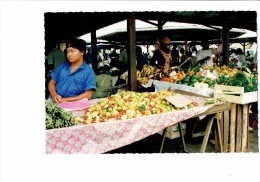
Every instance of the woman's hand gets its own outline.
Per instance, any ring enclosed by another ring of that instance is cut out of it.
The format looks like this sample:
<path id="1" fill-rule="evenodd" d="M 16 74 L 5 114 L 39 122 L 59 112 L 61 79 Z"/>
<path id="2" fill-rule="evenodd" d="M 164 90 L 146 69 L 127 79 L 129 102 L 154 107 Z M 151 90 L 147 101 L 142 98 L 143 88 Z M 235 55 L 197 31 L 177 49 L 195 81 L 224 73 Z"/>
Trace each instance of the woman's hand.
<path id="1" fill-rule="evenodd" d="M 52 97 L 52 102 L 55 103 L 60 103 L 62 101 L 62 97 L 60 95 L 56 94 L 56 95 Z"/>

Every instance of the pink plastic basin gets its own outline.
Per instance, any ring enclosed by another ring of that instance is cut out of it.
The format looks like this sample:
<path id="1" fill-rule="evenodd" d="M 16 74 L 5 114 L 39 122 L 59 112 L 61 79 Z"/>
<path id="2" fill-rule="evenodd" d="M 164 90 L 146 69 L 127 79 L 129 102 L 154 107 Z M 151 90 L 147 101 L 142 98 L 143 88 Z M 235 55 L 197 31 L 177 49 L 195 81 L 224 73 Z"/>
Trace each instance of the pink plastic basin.
<path id="1" fill-rule="evenodd" d="M 89 103 L 88 99 L 83 99 L 81 100 L 69 102 L 65 102 L 59 103 L 59 107 L 60 107 L 67 111 L 72 111 L 85 110 L 89 107 Z"/>

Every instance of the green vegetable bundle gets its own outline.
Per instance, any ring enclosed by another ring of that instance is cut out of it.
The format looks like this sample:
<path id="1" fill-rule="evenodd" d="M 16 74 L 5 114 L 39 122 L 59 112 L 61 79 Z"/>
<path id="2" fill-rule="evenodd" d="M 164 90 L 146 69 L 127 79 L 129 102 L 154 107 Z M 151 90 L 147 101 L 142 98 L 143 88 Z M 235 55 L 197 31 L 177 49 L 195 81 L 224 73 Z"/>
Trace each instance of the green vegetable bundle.
<path id="1" fill-rule="evenodd" d="M 244 72 L 240 71 L 238 71 L 234 76 L 230 78 L 229 85 L 233 86 L 237 86 L 244 87 L 245 91 L 246 92 L 250 92 L 257 91 L 258 88 L 256 87 L 258 86 L 257 79 L 254 75 L 251 75 L 247 76 Z"/>
<path id="2" fill-rule="evenodd" d="M 72 123 L 72 114 L 67 112 L 63 109 L 61 108 L 56 104 L 49 102 L 46 101 L 45 104 L 45 117 L 46 115 L 45 121 L 45 125 L 46 129 L 50 129 L 59 128 L 68 127 L 74 125 L 74 123 Z"/>

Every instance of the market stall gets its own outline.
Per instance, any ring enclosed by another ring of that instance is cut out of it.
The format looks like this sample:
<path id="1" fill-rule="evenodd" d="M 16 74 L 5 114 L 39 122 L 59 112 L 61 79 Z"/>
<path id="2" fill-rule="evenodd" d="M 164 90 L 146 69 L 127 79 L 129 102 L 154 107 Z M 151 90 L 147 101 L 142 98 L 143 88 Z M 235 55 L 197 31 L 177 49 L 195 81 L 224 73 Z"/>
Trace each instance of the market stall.
<path id="1" fill-rule="evenodd" d="M 199 105 L 192 108 L 157 114 L 148 115 L 131 119 L 115 120 L 107 122 L 92 123 L 84 125 L 81 124 L 79 125 L 61 128 L 46 130 L 46 154 L 57 153 L 86 153 L 102 153 L 127 145 L 140 140 L 151 135 L 159 132 L 165 128 L 169 126 L 174 125 L 180 122 L 202 113 L 214 106 L 214 104 L 206 105 L 205 106 L 206 100 L 198 97 L 190 96 L 184 96 L 195 102 Z M 96 105 L 95 101 L 93 100 L 91 104 Z"/>
<path id="2" fill-rule="evenodd" d="M 160 131 L 167 127 L 197 115 L 206 111 L 210 106 L 199 105 L 198 107 L 182 110 L 166 113 L 161 113 L 128 119 L 124 118 L 116 119 L 110 122 L 101 122 L 84 125 L 73 126 L 57 129 L 46 130 L 46 153 L 102 153 L 135 142 Z M 202 78 L 202 81 L 192 75 L 178 73 L 172 77 L 178 74 L 177 79 L 168 77 L 156 70 L 152 72 L 150 68 L 138 74 L 135 68 L 135 47 L 136 43 L 135 30 L 135 19 L 141 19 L 149 22 L 154 19 L 158 21 L 158 32 L 162 33 L 162 29 L 163 21 L 183 20 L 183 18 L 192 22 L 202 23 L 211 26 L 211 22 L 217 21 L 208 21 L 208 19 L 202 19 L 202 14 L 215 20 L 216 16 L 209 16 L 208 12 L 190 12 L 192 14 L 187 14 L 189 18 L 186 17 L 186 12 L 172 12 L 170 17 L 169 13 L 161 12 L 133 12 L 131 13 L 127 12 L 115 13 L 112 12 L 108 13 L 91 13 L 94 21 L 98 16 L 100 20 L 106 17 L 100 27 L 96 27 L 96 21 L 91 22 L 91 26 L 83 26 L 92 28 L 83 31 L 90 32 L 93 40 L 92 44 L 94 49 L 96 37 L 96 29 L 127 18 L 129 41 L 129 57 L 130 62 L 128 71 L 129 75 L 128 82 L 129 90 L 137 92 L 136 81 L 144 85 L 148 83 L 154 84 L 156 91 L 170 89 L 179 89 L 193 93 L 199 93 L 200 95 L 212 97 L 215 84 L 226 84 L 233 72 L 229 70 L 226 72 L 220 68 L 215 72 L 223 71 L 223 75 L 218 74 L 218 81 L 209 78 Z M 225 18 L 224 23 L 222 18 L 231 16 L 228 12 L 222 15 L 219 20 L 218 25 L 223 26 L 222 32 L 223 36 L 223 58 L 224 62 L 228 63 L 229 49 L 228 50 L 229 40 L 229 29 L 232 27 L 241 27 L 243 25 L 249 28 L 248 24 L 241 24 L 242 19 L 241 17 L 243 12 L 232 13 L 236 20 L 232 23 L 231 19 Z M 54 25 L 51 23 L 54 17 L 63 17 L 58 14 L 46 14 L 46 37 L 49 40 L 59 36 L 51 33 Z M 235 118 L 234 109 L 232 109 L 231 113 L 225 112 L 225 115 L 231 118 L 231 128 L 233 132 Z M 231 147 L 231 151 L 234 151 L 234 136 L 231 132 L 231 139 L 226 141 L 224 145 L 230 142 Z M 255 30 L 255 20 L 252 18 L 250 29 Z M 77 14 L 79 20 L 87 15 L 85 13 Z M 251 16 L 255 18 L 255 12 L 246 12 L 246 15 Z M 207 76 L 211 77 L 214 73 L 209 69 L 204 69 L 209 72 Z M 249 107 L 245 106 L 243 118 L 247 118 L 246 112 Z M 66 39 L 67 35 L 59 35 L 61 40 Z M 250 86 L 244 88 L 249 88 L 249 92 L 256 89 Z M 244 125 L 243 137 L 248 128 Z M 76 16 L 72 13 L 66 15 L 66 17 Z M 198 81 L 199 85 L 200 89 L 194 86 Z M 74 36 L 84 33 L 74 32 Z M 242 138 L 243 144 L 248 138 Z M 237 113 L 242 113 L 240 108 Z M 62 18 L 67 21 L 69 18 Z M 113 18 L 107 15 L 113 15 Z M 247 18 L 245 22 L 249 23 Z M 197 96 L 192 99 L 198 99 Z M 149 72 L 153 73 L 149 76 Z M 215 14 L 216 12 L 210 12 Z"/>

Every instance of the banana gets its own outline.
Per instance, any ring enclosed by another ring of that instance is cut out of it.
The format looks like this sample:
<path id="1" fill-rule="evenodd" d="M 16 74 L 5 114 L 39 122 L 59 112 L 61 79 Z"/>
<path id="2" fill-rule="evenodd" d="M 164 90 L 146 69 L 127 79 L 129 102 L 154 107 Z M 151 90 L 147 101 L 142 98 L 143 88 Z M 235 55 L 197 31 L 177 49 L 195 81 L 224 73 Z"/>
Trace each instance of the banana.
<path id="1" fill-rule="evenodd" d="M 163 77 L 161 71 L 159 74 L 159 78 L 161 79 Z"/>
<path id="2" fill-rule="evenodd" d="M 150 76 L 149 74 L 149 78 L 152 78 L 156 75 L 151 74 Z"/>
<path id="3" fill-rule="evenodd" d="M 144 76 L 148 76 L 150 73 L 150 69 L 147 69 L 144 75 Z"/>
<path id="4" fill-rule="evenodd" d="M 154 71 L 154 67 L 152 66 L 150 66 L 148 67 L 151 73 L 155 72 Z"/>
<path id="5" fill-rule="evenodd" d="M 141 73 L 138 69 L 136 75 L 137 79 L 140 79 L 141 77 Z"/>

